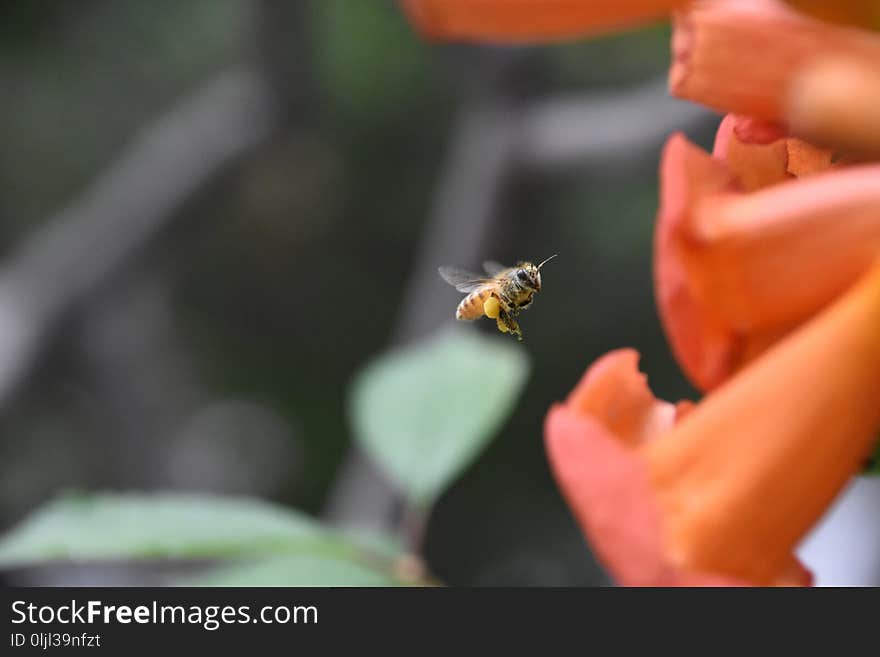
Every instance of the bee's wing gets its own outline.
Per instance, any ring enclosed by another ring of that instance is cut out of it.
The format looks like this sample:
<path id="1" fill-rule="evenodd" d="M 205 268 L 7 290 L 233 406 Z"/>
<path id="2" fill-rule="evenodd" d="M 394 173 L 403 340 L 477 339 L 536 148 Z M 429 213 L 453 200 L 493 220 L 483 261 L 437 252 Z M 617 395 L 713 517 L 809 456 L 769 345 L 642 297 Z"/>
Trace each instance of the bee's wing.
<path id="1" fill-rule="evenodd" d="M 509 268 L 496 261 L 491 260 L 483 261 L 483 268 L 487 274 L 491 276 L 495 276 Z"/>
<path id="2" fill-rule="evenodd" d="M 459 292 L 468 293 L 492 281 L 477 274 L 460 268 L 449 266 L 441 266 L 438 270 L 442 278 L 448 283 L 454 286 Z"/>

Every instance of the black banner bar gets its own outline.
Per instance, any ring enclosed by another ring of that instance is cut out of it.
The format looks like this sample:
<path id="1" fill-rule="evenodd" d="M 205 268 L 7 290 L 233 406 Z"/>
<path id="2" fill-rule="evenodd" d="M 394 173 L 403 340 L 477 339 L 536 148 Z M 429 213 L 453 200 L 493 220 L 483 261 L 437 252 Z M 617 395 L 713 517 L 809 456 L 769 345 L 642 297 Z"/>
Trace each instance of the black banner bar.
<path id="1" fill-rule="evenodd" d="M 411 648 L 442 643 L 452 646 L 470 636 L 490 640 L 494 646 L 512 645 L 529 636 L 553 644 L 563 641 L 581 642 L 586 650 L 608 640 L 618 649 L 641 646 L 646 639 L 665 645 L 692 641 L 698 633 L 711 632 L 725 644 L 761 634 L 805 637 L 817 628 L 829 627 L 833 616 L 845 608 L 849 639 L 861 631 L 871 635 L 880 599 L 876 589 L 846 590 L 748 589 L 478 589 L 426 588 L 422 589 L 270 588 L 265 589 L 173 588 L 7 588 L 3 590 L 4 654 L 77 648 L 122 654 L 135 648 L 152 650 L 274 647 L 332 649 L 398 646 Z"/>

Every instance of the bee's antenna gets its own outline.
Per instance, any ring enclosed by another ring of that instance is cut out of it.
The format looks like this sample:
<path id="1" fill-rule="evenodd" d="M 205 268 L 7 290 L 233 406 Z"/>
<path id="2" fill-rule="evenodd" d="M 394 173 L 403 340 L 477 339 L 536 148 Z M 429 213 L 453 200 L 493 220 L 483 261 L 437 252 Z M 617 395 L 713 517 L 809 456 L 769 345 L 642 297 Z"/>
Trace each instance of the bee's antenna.
<path id="1" fill-rule="evenodd" d="M 543 266 L 545 264 L 554 258 L 559 254 L 554 254 L 543 261 L 536 267 L 539 271 Z"/>

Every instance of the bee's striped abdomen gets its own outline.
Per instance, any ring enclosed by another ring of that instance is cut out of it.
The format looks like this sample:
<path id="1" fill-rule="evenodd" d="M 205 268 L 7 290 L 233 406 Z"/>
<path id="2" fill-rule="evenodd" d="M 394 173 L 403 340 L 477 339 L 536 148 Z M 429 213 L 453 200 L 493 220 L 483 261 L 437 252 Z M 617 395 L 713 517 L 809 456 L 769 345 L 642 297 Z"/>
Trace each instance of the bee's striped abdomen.
<path id="1" fill-rule="evenodd" d="M 483 289 L 472 292 L 461 301 L 456 310 L 456 319 L 461 320 L 476 320 L 484 314 L 484 302 L 491 294 L 491 290 Z"/>

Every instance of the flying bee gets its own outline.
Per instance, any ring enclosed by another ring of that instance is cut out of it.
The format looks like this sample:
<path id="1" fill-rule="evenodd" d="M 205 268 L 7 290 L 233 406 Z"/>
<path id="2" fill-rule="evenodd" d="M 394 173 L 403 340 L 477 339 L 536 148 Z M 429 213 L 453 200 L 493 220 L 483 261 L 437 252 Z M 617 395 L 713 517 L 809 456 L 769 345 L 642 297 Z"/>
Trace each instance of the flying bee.
<path id="1" fill-rule="evenodd" d="M 512 267 L 506 267 L 490 260 L 482 264 L 487 277 L 454 267 L 443 266 L 438 269 L 441 277 L 459 291 L 468 294 L 458 305 L 455 317 L 459 320 L 475 320 L 484 315 L 496 320 L 498 331 L 515 335 L 518 340 L 522 340 L 522 332 L 514 317 L 531 304 L 535 294 L 541 291 L 541 267 L 557 256 L 555 254 L 536 266 L 530 262 L 521 262 Z"/>

